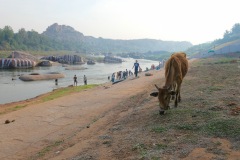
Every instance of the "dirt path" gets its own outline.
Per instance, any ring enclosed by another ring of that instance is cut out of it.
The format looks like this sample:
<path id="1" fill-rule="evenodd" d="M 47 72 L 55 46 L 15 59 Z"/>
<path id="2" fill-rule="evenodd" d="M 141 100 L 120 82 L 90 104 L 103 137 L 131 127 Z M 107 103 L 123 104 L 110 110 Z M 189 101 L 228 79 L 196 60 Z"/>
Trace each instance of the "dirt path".
<path id="1" fill-rule="evenodd" d="M 0 116 L 0 133 L 0 159 L 8 160 L 17 159 L 44 159 L 61 160 L 65 159 L 78 160 L 118 160 L 153 159 L 176 160 L 180 159 L 193 160 L 210 160 L 221 159 L 240 160 L 240 94 L 239 87 L 240 85 L 238 63 L 216 64 L 212 62 L 201 62 L 198 66 L 190 64 L 191 68 L 184 80 L 182 88 L 182 101 L 177 108 L 172 108 L 163 116 L 159 116 L 158 111 L 158 101 L 155 97 L 150 97 L 149 94 L 154 88 L 154 84 L 162 86 L 164 82 L 163 71 L 151 71 L 154 75 L 147 77 L 141 74 L 139 78 L 125 81 L 114 85 L 108 84 L 43 103 L 33 104 L 25 108 L 9 113 Z M 16 120 L 8 124 L 4 124 L 5 119 Z M 208 65 L 200 65 L 205 63 Z"/>
<path id="2" fill-rule="evenodd" d="M 26 159 L 30 157 L 36 158 L 40 158 L 46 154 L 50 154 L 46 150 L 54 148 L 58 148 L 61 143 L 60 153 L 57 155 L 64 158 L 70 157 L 78 153 L 81 148 L 87 148 L 82 144 L 86 143 L 97 135 L 101 135 L 98 130 L 103 130 L 109 123 L 112 124 L 121 114 L 124 110 L 128 111 L 128 108 L 119 108 L 122 101 L 143 92 L 147 92 L 146 86 L 151 86 L 152 82 L 162 76 L 162 71 L 152 71 L 153 76 L 144 76 L 144 74 L 140 75 L 140 78 L 132 78 L 120 83 L 113 85 L 109 84 L 85 91 L 79 93 L 43 103 L 30 106 L 20 110 L 3 115 L 0 118 L 0 122 L 5 122 L 6 119 L 15 121 L 9 124 L 2 123 L 0 126 L 0 143 L 0 159 Z M 76 146 L 70 148 L 62 153 L 62 150 L 74 145 Z M 71 149 L 77 147 L 77 150 Z"/>

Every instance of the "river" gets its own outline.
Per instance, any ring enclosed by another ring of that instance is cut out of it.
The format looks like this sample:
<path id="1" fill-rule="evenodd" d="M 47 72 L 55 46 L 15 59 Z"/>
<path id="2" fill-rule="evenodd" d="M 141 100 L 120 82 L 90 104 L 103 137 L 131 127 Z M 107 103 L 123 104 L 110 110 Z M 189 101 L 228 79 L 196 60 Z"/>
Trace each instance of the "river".
<path id="1" fill-rule="evenodd" d="M 0 104 L 2 104 L 19 101 L 28 99 L 33 98 L 37 96 L 51 91 L 58 88 L 65 87 L 70 86 L 68 85 L 73 85 L 73 76 L 76 75 L 78 79 L 78 85 L 83 85 L 83 76 L 86 75 L 88 80 L 88 84 L 100 84 L 108 82 L 108 76 L 111 76 L 113 72 L 121 71 L 126 70 L 133 70 L 132 68 L 135 60 L 131 58 L 125 58 L 123 63 L 113 64 L 101 63 L 97 63 L 94 65 L 89 65 L 85 64 L 78 67 L 84 67 L 88 69 L 82 70 L 65 70 L 65 68 L 61 66 L 41 67 L 36 67 L 32 69 L 17 69 L 13 70 L 5 69 L 0 69 Z M 19 75 L 34 73 L 38 73 L 59 72 L 64 74 L 65 78 L 58 79 L 58 85 L 56 85 L 54 80 L 30 81 L 23 81 L 19 79 Z M 146 67 L 150 68 L 152 64 L 158 65 L 158 62 L 149 60 L 142 59 L 138 59 L 141 68 L 145 71 Z M 74 65 L 75 68 L 79 66 Z"/>

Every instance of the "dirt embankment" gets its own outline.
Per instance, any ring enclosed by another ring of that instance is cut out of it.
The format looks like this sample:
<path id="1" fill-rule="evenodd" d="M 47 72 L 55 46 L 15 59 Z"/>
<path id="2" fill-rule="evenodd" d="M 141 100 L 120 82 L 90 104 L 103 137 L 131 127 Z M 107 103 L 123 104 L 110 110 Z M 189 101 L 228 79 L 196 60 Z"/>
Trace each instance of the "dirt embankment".
<path id="1" fill-rule="evenodd" d="M 215 63 L 215 58 L 209 61 L 203 60 L 199 62 L 194 62 L 183 82 L 182 89 L 182 101 L 177 109 L 172 107 L 163 117 L 158 114 L 158 102 L 156 98 L 148 96 L 154 88 L 155 83 L 161 86 L 164 84 L 163 71 L 152 71 L 153 76 L 146 77 L 143 75 L 136 79 L 131 79 L 114 85 L 106 84 L 93 89 L 74 94 L 43 103 L 37 104 L 32 104 L 20 110 L 2 115 L 0 117 L 0 121 L 3 122 L 7 119 L 16 120 L 8 124 L 4 124 L 0 125 L 1 135 L 0 146 L 1 150 L 0 155 L 0 159 L 69 159 L 78 160 L 93 159 L 91 160 L 114 159 L 197 159 L 239 159 L 240 155 L 240 116 L 239 63 Z"/>

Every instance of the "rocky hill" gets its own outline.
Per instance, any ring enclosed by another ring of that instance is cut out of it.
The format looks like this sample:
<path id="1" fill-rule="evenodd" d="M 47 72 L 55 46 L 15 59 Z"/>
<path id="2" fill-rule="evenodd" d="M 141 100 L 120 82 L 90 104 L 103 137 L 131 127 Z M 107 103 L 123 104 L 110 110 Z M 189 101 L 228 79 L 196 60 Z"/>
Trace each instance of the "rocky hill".
<path id="1" fill-rule="evenodd" d="M 54 24 L 48 27 L 42 34 L 51 38 L 54 39 L 64 42 L 65 41 L 79 41 L 79 42 L 83 41 L 85 37 L 84 36 L 83 34 L 74 30 L 75 29 L 69 26 L 63 25 L 59 25 L 56 23 L 54 23 Z"/>
<path id="2" fill-rule="evenodd" d="M 81 51 L 88 53 L 89 52 L 111 52 L 115 53 L 130 52 L 139 52 L 156 51 L 163 50 L 171 52 L 176 51 L 182 51 L 192 46 L 193 45 L 189 42 L 185 41 L 178 42 L 180 41 L 166 41 L 151 39 L 147 39 L 125 40 L 115 40 L 111 39 L 97 38 L 90 36 L 85 36 L 80 32 L 77 31 L 73 28 L 69 26 L 63 25 L 59 25 L 56 23 L 47 28 L 42 34 L 42 35 L 46 36 L 51 39 L 62 42 L 67 47 L 70 49 L 74 48 L 73 49 Z"/>

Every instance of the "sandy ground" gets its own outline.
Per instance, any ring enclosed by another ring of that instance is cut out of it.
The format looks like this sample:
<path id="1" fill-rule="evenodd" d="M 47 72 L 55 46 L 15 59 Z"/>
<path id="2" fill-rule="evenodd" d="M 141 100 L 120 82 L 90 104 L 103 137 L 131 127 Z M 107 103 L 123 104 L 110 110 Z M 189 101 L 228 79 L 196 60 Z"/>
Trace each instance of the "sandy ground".
<path id="1" fill-rule="evenodd" d="M 63 147 L 57 154 L 51 155 L 57 159 L 63 159 L 71 157 L 78 154 L 81 150 L 87 148 L 89 141 L 93 141 L 96 137 L 101 136 L 101 130 L 103 130 L 117 122 L 117 118 L 124 116 L 124 112 L 127 112 L 129 108 L 125 107 L 121 109 L 119 105 L 124 100 L 152 88 L 152 82 L 163 75 L 162 71 L 152 71 L 153 76 L 144 76 L 144 72 L 139 78 L 130 78 L 127 80 L 114 85 L 110 84 L 105 84 L 95 88 L 67 96 L 43 103 L 29 105 L 28 107 L 6 114 L 0 116 L 0 132 L 1 130 L 0 139 L 0 159 L 26 159 L 33 156 L 33 160 L 39 156 L 34 157 L 36 153 L 40 152 L 44 148 L 57 142 L 62 143 L 63 141 L 67 148 Z M 108 159 L 108 154 L 103 154 L 98 159 Z M 8 124 L 4 124 L 5 120 L 15 121 Z"/>
<path id="2" fill-rule="evenodd" d="M 26 108 L 0 115 L 0 160 L 37 159 L 44 159 L 61 160 L 65 159 L 80 160 L 88 160 L 141 159 L 151 159 L 146 157 L 145 148 L 142 144 L 153 147 L 162 147 L 158 144 L 167 143 L 168 138 L 164 137 L 162 138 L 153 133 L 149 128 L 150 124 L 158 122 L 159 124 L 158 105 L 157 99 L 148 95 L 155 89 L 154 84 L 163 85 L 164 81 L 164 71 L 150 71 L 154 76 L 145 76 L 143 72 L 139 78 L 129 78 L 129 79 L 114 85 L 110 83 L 101 85 L 95 88 L 83 91 L 42 103 L 35 103 L 37 99 L 31 100 Z M 187 155 L 182 157 L 171 153 L 164 153 L 163 159 L 186 159 L 190 160 L 195 159 L 201 160 L 210 159 L 214 159 L 215 154 L 207 152 L 204 147 L 199 147 L 191 150 Z M 207 140 L 213 142 L 217 141 L 222 143 L 218 147 L 225 151 L 227 159 L 239 160 L 240 152 L 231 149 L 231 143 L 224 139 L 216 138 Z M 10 105 L 1 106 L 1 109 L 18 105 L 18 103 L 14 103 Z M 183 135 L 178 134 L 174 134 L 176 139 Z M 8 124 L 3 123 L 7 120 L 14 121 Z M 159 154 L 163 154 L 160 149 Z M 27 102 L 21 102 L 20 104 Z"/>

